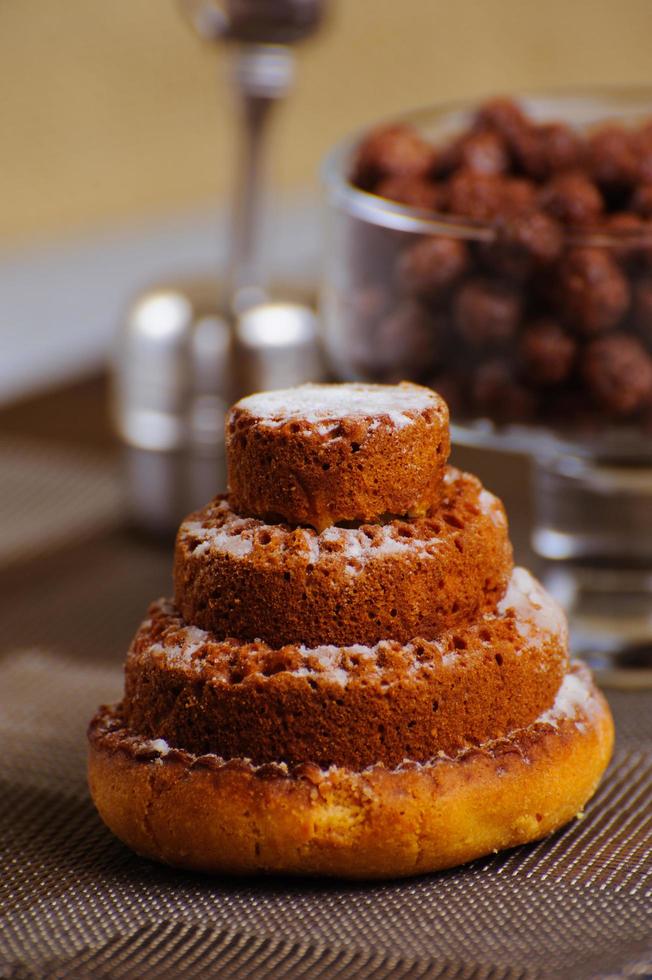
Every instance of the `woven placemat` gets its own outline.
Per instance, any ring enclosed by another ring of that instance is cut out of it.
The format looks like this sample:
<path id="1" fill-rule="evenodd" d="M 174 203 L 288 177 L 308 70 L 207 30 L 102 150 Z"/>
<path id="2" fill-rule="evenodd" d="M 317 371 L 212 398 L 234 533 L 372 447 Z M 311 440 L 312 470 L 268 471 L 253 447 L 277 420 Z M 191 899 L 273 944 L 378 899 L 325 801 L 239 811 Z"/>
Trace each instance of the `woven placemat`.
<path id="1" fill-rule="evenodd" d="M 116 524 L 113 496 L 96 493 L 96 532 L 87 513 L 83 535 L 41 535 L 39 548 L 0 567 L 0 864 L 0 977 L 19 978 L 317 977 L 574 978 L 652 976 L 652 695 L 645 692 L 613 692 L 610 696 L 618 731 L 617 751 L 607 776 L 584 818 L 543 842 L 478 861 L 462 869 L 406 881 L 370 885 L 315 881 L 209 879 L 176 872 L 136 858 L 105 830 L 88 799 L 85 782 L 85 726 L 96 705 L 119 695 L 125 647 L 150 597 L 169 591 L 170 551 L 130 536 Z M 81 466 L 72 493 L 89 499 Z M 116 476 L 106 468 L 107 489 Z M 103 481 L 94 469 L 93 485 Z"/>
<path id="2" fill-rule="evenodd" d="M 113 526 L 122 509 L 122 496 L 118 474 L 100 455 L 52 446 L 40 440 L 30 440 L 15 436 L 0 436 L 0 566 L 41 554 L 47 549 L 74 539 L 81 540 L 87 532 L 96 532 L 101 526 Z"/>

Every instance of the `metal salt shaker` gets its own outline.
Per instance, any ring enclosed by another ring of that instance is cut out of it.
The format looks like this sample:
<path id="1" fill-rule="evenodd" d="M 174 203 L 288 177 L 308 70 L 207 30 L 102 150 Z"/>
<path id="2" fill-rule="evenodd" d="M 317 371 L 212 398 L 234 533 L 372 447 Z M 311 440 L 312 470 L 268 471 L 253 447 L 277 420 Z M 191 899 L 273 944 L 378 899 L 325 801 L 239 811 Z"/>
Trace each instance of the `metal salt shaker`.
<path id="1" fill-rule="evenodd" d="M 229 323 L 202 300 L 201 290 L 185 284 L 181 287 L 167 287 L 144 294 L 133 304 L 118 339 L 113 369 L 112 414 L 114 425 L 124 445 L 124 461 L 129 515 L 133 523 L 157 534 L 174 529 L 186 512 L 203 504 L 226 485 L 223 432 L 225 413 L 232 396 L 231 355 L 232 338 Z"/>

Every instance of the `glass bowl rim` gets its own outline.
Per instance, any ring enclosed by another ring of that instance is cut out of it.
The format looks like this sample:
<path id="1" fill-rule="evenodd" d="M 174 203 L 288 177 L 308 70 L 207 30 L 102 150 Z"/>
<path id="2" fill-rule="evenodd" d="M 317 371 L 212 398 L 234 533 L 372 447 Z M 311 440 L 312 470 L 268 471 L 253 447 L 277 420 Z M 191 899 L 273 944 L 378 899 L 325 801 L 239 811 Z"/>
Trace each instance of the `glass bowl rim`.
<path id="1" fill-rule="evenodd" d="M 336 144 L 325 156 L 320 169 L 321 181 L 327 192 L 330 205 L 368 223 L 398 231 L 435 234 L 478 241 L 490 242 L 496 239 L 496 224 L 490 220 L 473 220 L 460 216 L 430 211 L 392 201 L 357 187 L 350 181 L 347 172 L 354 151 L 364 136 L 377 127 L 404 123 L 416 125 L 436 115 L 443 119 L 452 115 L 473 112 L 491 96 L 437 102 L 377 120 L 350 133 Z M 648 110 L 652 122 L 652 85 L 647 84 L 593 85 L 556 87 L 512 92 L 505 97 L 521 102 L 569 105 L 578 100 L 604 100 L 605 109 L 612 108 L 612 114 L 629 109 Z M 564 239 L 567 244 L 608 248 L 635 244 L 652 245 L 652 220 L 644 223 L 642 230 L 564 229 Z M 604 124 L 612 117 L 605 112 Z"/>

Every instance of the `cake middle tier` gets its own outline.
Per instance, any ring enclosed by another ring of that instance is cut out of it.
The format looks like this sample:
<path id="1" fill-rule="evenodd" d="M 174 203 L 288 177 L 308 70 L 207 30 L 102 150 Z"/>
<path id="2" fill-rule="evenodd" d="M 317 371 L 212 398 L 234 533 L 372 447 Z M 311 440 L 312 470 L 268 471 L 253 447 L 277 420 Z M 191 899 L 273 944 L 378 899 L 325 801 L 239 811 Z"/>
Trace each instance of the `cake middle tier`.
<path id="1" fill-rule="evenodd" d="M 332 527 L 318 534 L 314 529 L 265 524 L 257 519 L 240 517 L 230 509 L 227 498 L 220 497 L 181 524 L 175 551 L 175 602 L 185 621 L 213 632 L 218 638 L 263 639 L 274 647 L 289 643 L 346 645 L 354 643 L 373 644 L 384 638 L 406 642 L 416 636 L 428 638 L 495 607 L 505 590 L 512 568 L 512 553 L 503 505 L 472 476 L 447 468 L 439 505 L 431 517 L 399 519 L 352 528 Z"/>
<path id="2" fill-rule="evenodd" d="M 494 613 L 486 613 L 471 625 L 444 632 L 434 641 L 414 640 L 407 645 L 386 641 L 373 646 L 286 646 L 277 650 L 262 642 L 243 644 L 233 639 L 218 641 L 211 634 L 185 624 L 173 606 L 165 601 L 154 604 L 135 638 L 126 661 L 124 712 L 127 724 L 145 738 L 158 739 L 197 754 L 213 753 L 223 758 L 247 758 L 258 765 L 270 762 L 345 766 L 357 771 L 379 762 L 393 768 L 407 758 L 419 763 L 500 737 L 530 724 L 552 704 L 568 666 L 566 625 L 562 611 L 527 571 L 515 568 L 507 592 Z"/>

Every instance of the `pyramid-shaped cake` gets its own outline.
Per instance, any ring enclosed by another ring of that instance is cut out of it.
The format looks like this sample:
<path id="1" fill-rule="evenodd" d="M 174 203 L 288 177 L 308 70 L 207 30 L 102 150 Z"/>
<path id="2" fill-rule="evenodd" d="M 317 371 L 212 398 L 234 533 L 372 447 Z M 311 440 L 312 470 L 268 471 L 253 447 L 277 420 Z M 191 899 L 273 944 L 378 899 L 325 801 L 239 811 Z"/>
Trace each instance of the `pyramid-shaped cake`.
<path id="1" fill-rule="evenodd" d="M 449 466 L 448 408 L 438 395 L 419 385 L 307 385 L 248 397 L 234 405 L 226 422 L 230 490 L 182 523 L 175 547 L 175 598 L 153 603 L 126 656 L 124 700 L 99 711 L 90 726 L 89 782 L 97 808 L 110 830 L 140 854 L 180 867 L 218 873 L 277 872 L 371 878 L 416 874 L 462 863 L 489 852 L 539 838 L 574 818 L 594 791 L 608 761 L 613 739 L 611 715 L 585 667 L 569 662 L 565 617 L 557 605 L 525 569 L 514 567 L 503 505 L 473 477 Z"/>

